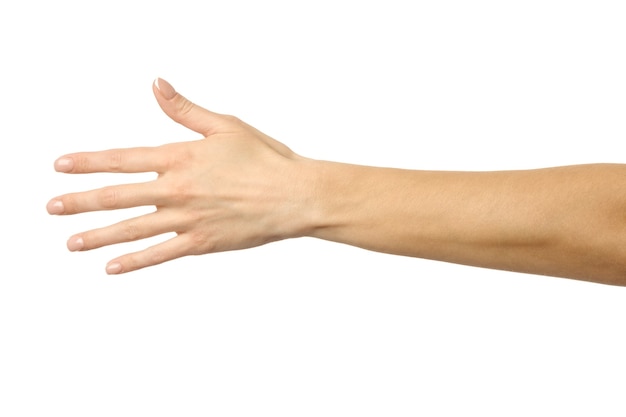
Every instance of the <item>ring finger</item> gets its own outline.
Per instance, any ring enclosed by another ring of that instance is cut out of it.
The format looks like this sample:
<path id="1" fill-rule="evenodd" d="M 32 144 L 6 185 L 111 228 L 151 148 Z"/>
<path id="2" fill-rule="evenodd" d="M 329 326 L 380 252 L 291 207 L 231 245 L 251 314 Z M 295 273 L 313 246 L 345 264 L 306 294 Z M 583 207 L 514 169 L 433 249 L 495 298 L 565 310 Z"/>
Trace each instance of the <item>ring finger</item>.
<path id="1" fill-rule="evenodd" d="M 129 242 L 151 237 L 170 232 L 175 231 L 177 225 L 176 218 L 161 211 L 158 211 L 119 222 L 109 226 L 80 233 L 73 236 L 67 241 L 67 246 L 70 251 L 84 251 L 98 248 L 118 243 Z"/>
<path id="2" fill-rule="evenodd" d="M 163 200 L 163 193 L 162 189 L 154 184 L 154 180 L 146 183 L 126 184 L 106 187 L 94 190 L 68 194 L 54 198 L 47 204 L 47 209 L 50 214 L 67 215 L 93 211 L 110 210 L 150 205 L 160 205 Z"/>

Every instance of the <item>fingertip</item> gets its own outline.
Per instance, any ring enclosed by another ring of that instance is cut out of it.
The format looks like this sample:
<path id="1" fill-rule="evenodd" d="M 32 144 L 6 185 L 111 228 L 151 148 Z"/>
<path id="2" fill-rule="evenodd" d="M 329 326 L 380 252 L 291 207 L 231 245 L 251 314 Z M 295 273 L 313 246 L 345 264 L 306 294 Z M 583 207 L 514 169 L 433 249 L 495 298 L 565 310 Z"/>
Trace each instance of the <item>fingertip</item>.
<path id="1" fill-rule="evenodd" d="M 113 261 L 108 264 L 107 265 L 105 270 L 108 275 L 116 275 L 122 273 L 123 269 L 122 265 L 118 262 L 117 261 Z"/>
<path id="2" fill-rule="evenodd" d="M 56 198 L 51 200 L 47 203 L 46 208 L 49 214 L 55 214 L 57 215 L 62 214 L 65 212 L 65 208 L 63 202 L 59 199 Z"/>
<path id="3" fill-rule="evenodd" d="M 175 90 L 171 84 L 166 81 L 162 79 L 157 77 L 154 82 L 156 89 L 164 99 L 169 100 L 173 99 L 177 94 Z"/>
<path id="4" fill-rule="evenodd" d="M 74 167 L 74 162 L 72 158 L 63 156 L 65 157 L 58 158 L 55 162 L 54 165 L 55 170 L 58 172 L 62 172 L 66 173 L 71 171 Z"/>
<path id="5" fill-rule="evenodd" d="M 84 247 L 84 241 L 82 237 L 78 236 L 74 236 L 69 239 L 68 240 L 66 245 L 68 249 L 69 250 L 73 252 L 82 250 Z"/>

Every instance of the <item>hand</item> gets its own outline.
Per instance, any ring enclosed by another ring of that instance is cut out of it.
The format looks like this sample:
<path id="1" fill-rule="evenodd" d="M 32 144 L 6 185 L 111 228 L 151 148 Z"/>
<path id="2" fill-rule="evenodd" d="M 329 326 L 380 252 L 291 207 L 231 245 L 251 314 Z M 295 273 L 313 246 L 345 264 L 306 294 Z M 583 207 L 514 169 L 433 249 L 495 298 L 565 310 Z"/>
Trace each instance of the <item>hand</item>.
<path id="1" fill-rule="evenodd" d="M 297 155 L 287 147 L 234 117 L 218 114 L 197 106 L 180 95 L 165 80 L 157 79 L 152 88 L 160 107 L 173 120 L 203 135 L 203 139 L 148 148 L 135 148 L 68 154 L 55 161 L 55 171 L 76 174 L 102 172 L 120 172 L 125 173 L 158 172 L 157 180 L 144 183 L 111 186 L 100 189 L 63 195 L 53 199 L 46 205 L 49 214 L 68 215 L 100 210 L 107 210 L 153 205 L 157 211 L 112 225 L 74 235 L 66 242 L 70 251 L 89 250 L 113 244 L 138 240 L 169 232 L 178 234 L 171 239 L 138 252 L 124 255 L 109 262 L 105 270 L 110 274 L 123 273 L 154 265 L 183 256 L 246 248 L 304 234 L 307 227 L 302 216 L 310 206 L 304 192 L 308 177 L 301 173 L 309 160 Z"/>

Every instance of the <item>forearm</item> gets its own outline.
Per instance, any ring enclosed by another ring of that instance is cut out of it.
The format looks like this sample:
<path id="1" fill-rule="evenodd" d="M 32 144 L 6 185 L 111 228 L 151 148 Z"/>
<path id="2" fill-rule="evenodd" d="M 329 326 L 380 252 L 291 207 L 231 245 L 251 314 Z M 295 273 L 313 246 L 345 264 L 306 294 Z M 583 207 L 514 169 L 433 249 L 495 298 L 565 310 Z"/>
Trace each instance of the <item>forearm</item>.
<path id="1" fill-rule="evenodd" d="M 624 285 L 626 281 L 626 176 L 626 165 L 585 165 L 523 171 L 463 172 L 417 171 L 359 166 L 316 161 L 317 218 L 310 235 L 320 238 L 348 244 L 376 251 L 491 268 L 557 276 Z"/>

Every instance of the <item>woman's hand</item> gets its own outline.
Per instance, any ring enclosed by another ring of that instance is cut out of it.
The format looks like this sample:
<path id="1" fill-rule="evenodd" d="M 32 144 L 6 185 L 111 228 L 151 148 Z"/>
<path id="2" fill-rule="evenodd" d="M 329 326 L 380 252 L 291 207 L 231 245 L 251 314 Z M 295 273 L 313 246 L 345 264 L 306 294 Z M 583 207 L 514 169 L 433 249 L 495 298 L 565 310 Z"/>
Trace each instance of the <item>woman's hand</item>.
<path id="1" fill-rule="evenodd" d="M 152 88 L 162 110 L 175 121 L 203 135 L 204 139 L 149 148 L 135 148 L 68 154 L 55 161 L 55 169 L 60 172 L 76 174 L 100 172 L 119 172 L 124 173 L 157 172 L 157 180 L 144 183 L 111 186 L 100 189 L 63 195 L 52 199 L 47 205 L 49 214 L 68 215 L 100 210 L 108 210 L 144 206 L 156 206 L 156 211 L 106 227 L 75 234 L 66 244 L 71 251 L 89 250 L 117 243 L 133 241 L 175 231 L 176 237 L 139 252 L 124 255 L 109 262 L 105 270 L 111 274 L 123 273 L 154 265 L 183 256 L 246 248 L 305 234 L 308 227 L 306 213 L 311 207 L 307 191 L 311 176 L 301 174 L 310 161 L 297 155 L 285 146 L 234 117 L 211 112 L 192 103 L 179 94 L 165 80 L 157 79 Z"/>

